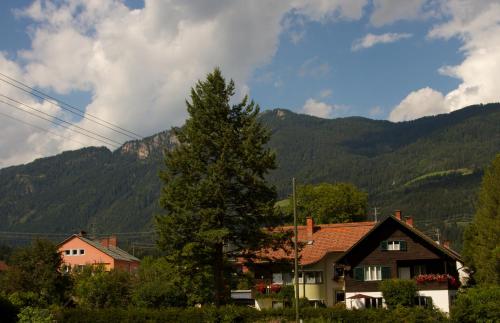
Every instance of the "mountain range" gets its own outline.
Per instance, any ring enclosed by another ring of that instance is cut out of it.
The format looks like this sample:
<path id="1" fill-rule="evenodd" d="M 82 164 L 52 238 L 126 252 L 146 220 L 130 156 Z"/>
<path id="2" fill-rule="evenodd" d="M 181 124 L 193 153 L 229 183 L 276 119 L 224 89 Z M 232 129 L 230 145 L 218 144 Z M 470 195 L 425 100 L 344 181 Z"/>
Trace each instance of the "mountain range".
<path id="1" fill-rule="evenodd" d="M 296 176 L 298 183 L 351 182 L 369 194 L 368 218 L 372 220 L 376 207 L 378 216 L 385 216 L 397 209 L 403 210 L 403 215 L 413 215 L 417 227 L 426 232 L 455 241 L 455 246 L 459 247 L 463 227 L 471 219 L 483 171 L 500 149 L 500 103 L 471 106 L 446 114 L 395 123 L 384 120 L 375 120 L 359 117 L 324 119 L 295 113 L 282 109 L 267 110 L 260 114 L 261 121 L 270 129 L 272 135 L 269 145 L 277 154 L 278 168 L 269 174 L 268 180 L 276 186 L 280 198 L 285 198 L 291 193 L 291 178 Z M 27 164 L 0 169 L 0 231 L 12 231 L 66 233 L 92 229 L 98 232 L 121 232 L 151 229 L 153 215 L 162 212 L 158 205 L 158 198 L 161 188 L 158 172 L 163 166 L 163 151 L 177 145 L 177 139 L 169 130 L 147 138 L 128 142 L 115 151 L 102 147 L 89 147 L 39 159 Z"/>

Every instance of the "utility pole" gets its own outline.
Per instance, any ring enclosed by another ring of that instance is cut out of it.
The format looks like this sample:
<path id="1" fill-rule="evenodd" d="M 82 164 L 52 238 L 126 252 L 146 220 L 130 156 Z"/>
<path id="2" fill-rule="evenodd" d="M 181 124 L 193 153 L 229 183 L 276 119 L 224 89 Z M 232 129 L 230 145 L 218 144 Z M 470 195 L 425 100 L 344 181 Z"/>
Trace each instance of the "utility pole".
<path id="1" fill-rule="evenodd" d="M 439 228 L 435 228 L 437 240 L 437 243 L 440 244 L 440 232 Z"/>
<path id="2" fill-rule="evenodd" d="M 294 268 L 295 274 L 294 278 L 295 290 L 295 319 L 296 323 L 299 323 L 299 296 L 298 273 L 298 232 L 297 221 L 296 198 L 296 187 L 295 178 L 293 178 L 292 181 L 293 197 L 292 195 L 293 204 L 294 226 Z"/>
<path id="3" fill-rule="evenodd" d="M 374 222 L 378 222 L 377 215 L 377 207 L 374 207 Z"/>

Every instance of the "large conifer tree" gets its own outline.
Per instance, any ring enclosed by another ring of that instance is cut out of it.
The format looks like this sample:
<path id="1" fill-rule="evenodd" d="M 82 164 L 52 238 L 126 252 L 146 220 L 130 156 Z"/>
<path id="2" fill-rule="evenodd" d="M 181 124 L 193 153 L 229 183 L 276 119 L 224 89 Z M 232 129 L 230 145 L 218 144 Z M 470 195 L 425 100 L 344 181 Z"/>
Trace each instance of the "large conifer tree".
<path id="1" fill-rule="evenodd" d="M 176 264 L 187 285 L 188 298 L 191 303 L 202 303 L 213 302 L 217 305 L 223 304 L 229 295 L 227 258 L 228 253 L 259 248 L 267 239 L 261 228 L 275 223 L 274 206 L 276 195 L 275 188 L 268 185 L 264 177 L 269 170 L 275 168 L 275 156 L 265 145 L 269 139 L 269 133 L 258 120 L 259 107 L 245 97 L 240 103 L 232 105 L 230 100 L 234 93 L 234 81 L 226 82 L 219 69 L 215 69 L 204 81 L 199 81 L 191 91 L 190 101 L 186 102 L 189 116 L 184 127 L 175 131 L 180 144 L 172 151 L 166 152 L 165 169 L 160 175 L 164 183 L 159 204 L 167 211 L 165 215 L 157 217 L 157 227 L 159 234 L 159 245 L 166 253 L 169 260 Z"/>
<path id="2" fill-rule="evenodd" d="M 464 239 L 464 256 L 467 264 L 473 271 L 473 277 L 476 282 L 482 285 L 495 284 L 500 284 L 500 154 L 498 154 L 491 165 L 487 170 L 483 178 L 476 213 L 471 224 L 465 232 Z"/>

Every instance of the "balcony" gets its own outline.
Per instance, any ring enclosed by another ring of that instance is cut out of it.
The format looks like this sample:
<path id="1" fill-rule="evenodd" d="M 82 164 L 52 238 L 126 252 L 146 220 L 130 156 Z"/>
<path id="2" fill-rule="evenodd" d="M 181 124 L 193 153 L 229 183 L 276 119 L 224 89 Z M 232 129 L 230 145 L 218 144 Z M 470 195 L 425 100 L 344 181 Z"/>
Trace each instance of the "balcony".
<path id="1" fill-rule="evenodd" d="M 414 277 L 417 284 L 418 290 L 439 290 L 458 289 L 460 283 L 458 279 L 448 274 L 421 274 Z"/>

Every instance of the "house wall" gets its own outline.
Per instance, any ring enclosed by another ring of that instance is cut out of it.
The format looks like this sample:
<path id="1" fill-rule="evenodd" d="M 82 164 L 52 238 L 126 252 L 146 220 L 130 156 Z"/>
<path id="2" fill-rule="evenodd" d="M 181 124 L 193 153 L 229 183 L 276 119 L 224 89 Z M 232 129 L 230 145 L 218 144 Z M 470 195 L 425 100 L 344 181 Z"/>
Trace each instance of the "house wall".
<path id="1" fill-rule="evenodd" d="M 409 231 L 392 222 L 387 222 L 383 229 L 373 233 L 369 238 L 361 242 L 356 251 L 352 252 L 345 258 L 347 263 L 351 266 L 351 269 L 345 278 L 346 284 L 346 291 L 353 292 L 375 292 L 379 290 L 378 285 L 380 281 L 358 281 L 354 279 L 352 269 L 358 266 L 377 265 L 387 266 L 391 268 L 391 278 L 398 278 L 398 261 L 413 261 L 417 260 L 423 263 L 434 260 L 434 262 L 442 260 L 442 265 L 444 269 L 444 262 L 448 261 L 451 265 L 446 266 L 449 273 L 457 270 L 454 268 L 454 262 L 450 262 L 451 259 L 443 259 L 435 252 L 429 249 L 429 243 L 412 234 L 408 234 Z M 407 251 L 383 251 L 380 247 L 380 242 L 384 240 L 404 240 L 407 244 Z"/>
<path id="2" fill-rule="evenodd" d="M 138 270 L 139 264 L 139 262 L 135 261 L 131 261 L 115 260 L 115 269 L 123 270 L 128 272 L 132 272 Z"/>
<path id="3" fill-rule="evenodd" d="M 58 250 L 62 255 L 62 259 L 64 264 L 71 265 L 71 267 L 81 265 L 104 264 L 106 270 L 114 269 L 114 259 L 96 248 L 79 239 L 78 237 L 74 237 L 60 246 Z M 65 255 L 64 251 L 69 249 L 70 250 L 75 249 L 79 250 L 82 249 L 85 251 L 85 255 Z"/>
<path id="4" fill-rule="evenodd" d="M 301 298 L 305 297 L 311 300 L 318 300 L 322 301 L 326 303 L 327 301 L 326 288 L 327 284 L 325 282 L 328 280 L 326 270 L 326 262 L 323 260 L 315 264 L 309 266 L 305 266 L 298 270 L 303 272 L 312 271 L 323 271 L 323 283 L 319 284 L 303 284 L 299 283 L 299 297 Z"/>
<path id="5" fill-rule="evenodd" d="M 432 300 L 433 306 L 442 311 L 442 312 L 449 313 L 451 304 L 450 303 L 450 299 L 451 297 L 456 295 L 456 290 L 422 290 L 418 292 L 420 296 L 423 296 L 432 297 Z"/>

